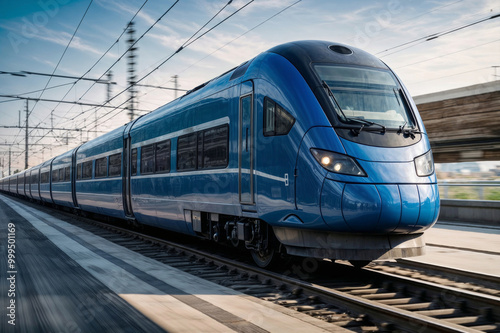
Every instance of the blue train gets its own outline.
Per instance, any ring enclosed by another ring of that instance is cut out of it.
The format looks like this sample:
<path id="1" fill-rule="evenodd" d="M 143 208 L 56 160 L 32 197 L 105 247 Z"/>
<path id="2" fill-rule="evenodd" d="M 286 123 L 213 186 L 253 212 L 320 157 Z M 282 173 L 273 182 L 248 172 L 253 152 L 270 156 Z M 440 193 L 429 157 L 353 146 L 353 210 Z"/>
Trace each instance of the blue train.
<path id="1" fill-rule="evenodd" d="M 279 259 L 282 252 L 298 256 L 350 260 L 354 265 L 371 261 L 420 255 L 424 249 L 423 232 L 436 222 L 439 211 L 439 193 L 429 141 L 415 104 L 399 78 L 379 59 L 357 48 L 325 41 L 298 41 L 277 46 L 210 81 L 195 88 L 176 100 L 128 124 L 31 169 L 1 180 L 1 190 L 35 200 L 167 229 L 249 249 L 258 265 L 267 266 Z"/>

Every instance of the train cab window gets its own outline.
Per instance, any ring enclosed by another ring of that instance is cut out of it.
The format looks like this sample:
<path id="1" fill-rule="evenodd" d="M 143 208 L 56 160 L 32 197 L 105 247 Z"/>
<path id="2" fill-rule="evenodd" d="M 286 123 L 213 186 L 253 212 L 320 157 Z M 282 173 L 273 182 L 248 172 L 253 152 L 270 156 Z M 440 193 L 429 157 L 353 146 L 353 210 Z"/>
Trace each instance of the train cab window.
<path id="1" fill-rule="evenodd" d="M 136 176 L 137 174 L 137 167 L 138 163 L 137 162 L 138 153 L 137 152 L 137 148 L 133 148 L 131 152 L 131 174 L 132 176 Z"/>
<path id="2" fill-rule="evenodd" d="M 52 173 L 52 183 L 55 183 L 59 181 L 59 169 L 57 170 L 53 170 Z"/>
<path id="3" fill-rule="evenodd" d="M 172 141 L 168 140 L 166 141 L 160 142 L 156 144 L 155 151 L 156 160 L 155 167 L 155 172 L 169 172 L 170 170 L 170 165 L 171 159 L 170 161 L 171 149 L 171 142 Z"/>
<path id="4" fill-rule="evenodd" d="M 110 155 L 109 158 L 109 177 L 116 177 L 121 175 L 121 153 L 117 153 L 119 154 Z"/>
<path id="5" fill-rule="evenodd" d="M 77 180 L 83 179 L 82 178 L 82 165 L 80 162 L 79 165 L 78 163 L 76 167 L 77 171 Z"/>
<path id="6" fill-rule="evenodd" d="M 228 162 L 228 153 L 229 133 L 229 129 L 228 125 L 225 125 L 206 130 L 203 133 L 203 161 L 202 168 L 212 168 L 223 167 L 227 166 Z"/>
<path id="7" fill-rule="evenodd" d="M 265 136 L 275 136 L 284 135 L 288 134 L 292 127 L 295 122 L 295 118 L 288 112 L 272 100 L 266 97 L 264 103 L 264 122 L 263 127 Z"/>
<path id="8" fill-rule="evenodd" d="M 92 177 L 92 161 L 87 161 L 82 164 L 82 179 L 91 179 Z"/>
<path id="9" fill-rule="evenodd" d="M 107 175 L 107 158 L 105 157 L 97 159 L 96 158 L 95 165 L 95 178 L 99 178 L 106 177 Z"/>
<path id="10" fill-rule="evenodd" d="M 143 146 L 141 149 L 141 174 L 144 174 L 153 173 L 154 169 L 154 145 L 146 145 L 148 146 Z"/>
<path id="11" fill-rule="evenodd" d="M 195 170 L 197 166 L 197 141 L 198 133 L 194 133 L 185 135 L 178 138 L 177 149 L 177 170 L 182 171 Z"/>

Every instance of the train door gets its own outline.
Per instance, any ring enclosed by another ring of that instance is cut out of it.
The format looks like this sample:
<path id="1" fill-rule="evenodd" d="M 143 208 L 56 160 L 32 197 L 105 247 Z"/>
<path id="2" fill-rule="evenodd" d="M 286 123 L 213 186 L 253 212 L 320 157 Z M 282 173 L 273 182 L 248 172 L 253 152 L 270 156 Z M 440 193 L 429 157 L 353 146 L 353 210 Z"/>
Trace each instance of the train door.
<path id="1" fill-rule="evenodd" d="M 242 83 L 241 88 L 239 104 L 238 158 L 239 159 L 238 168 L 239 200 L 244 210 L 254 210 L 251 206 L 255 205 L 254 190 L 254 137 L 253 104 L 253 85 L 251 81 Z"/>
<path id="2" fill-rule="evenodd" d="M 76 193 L 76 181 L 78 172 L 77 163 L 76 164 L 77 158 L 77 152 L 79 147 L 75 149 L 74 149 L 72 153 L 71 160 L 71 174 L 70 172 L 71 189 L 73 205 L 77 209 L 78 205 Z"/>
<path id="3" fill-rule="evenodd" d="M 123 179 L 122 187 L 123 195 L 122 193 L 124 211 L 127 218 L 132 218 L 134 216 L 132 207 L 131 192 L 131 144 L 130 129 L 134 122 L 127 124 L 124 130 L 123 150 L 122 157 L 123 164 L 122 173 L 122 181 Z"/>

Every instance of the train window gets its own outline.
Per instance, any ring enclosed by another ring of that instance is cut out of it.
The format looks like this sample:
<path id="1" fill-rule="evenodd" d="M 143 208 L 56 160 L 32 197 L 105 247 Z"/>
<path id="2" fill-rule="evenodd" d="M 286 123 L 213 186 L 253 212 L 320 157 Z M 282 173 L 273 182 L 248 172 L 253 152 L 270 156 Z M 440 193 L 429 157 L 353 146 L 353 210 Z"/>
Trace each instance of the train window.
<path id="1" fill-rule="evenodd" d="M 52 173 L 52 183 L 55 183 L 59 181 L 59 170 L 53 170 Z"/>
<path id="2" fill-rule="evenodd" d="M 133 176 L 137 175 L 137 157 L 138 153 L 137 152 L 137 148 L 133 148 L 131 152 L 131 175 Z"/>
<path id="3" fill-rule="evenodd" d="M 210 168 L 223 167 L 227 166 L 228 162 L 228 153 L 229 133 L 229 129 L 228 125 L 221 126 L 204 131 L 203 140 L 203 168 Z"/>
<path id="4" fill-rule="evenodd" d="M 316 73 L 322 81 L 328 85 L 334 97 L 332 101 L 339 120 L 345 123 L 350 123 L 349 118 L 358 118 L 365 121 L 374 122 L 389 128 L 397 129 L 403 126 L 410 128 L 415 128 L 416 123 L 398 80 L 390 71 L 386 70 L 372 68 L 319 64 L 314 66 Z"/>
<path id="5" fill-rule="evenodd" d="M 65 181 L 65 173 L 64 168 L 60 168 L 62 169 L 59 169 L 59 181 L 61 182 Z"/>
<path id="6" fill-rule="evenodd" d="M 264 121 L 263 128 L 265 136 L 273 136 L 284 135 L 288 134 L 292 127 L 295 122 L 295 118 L 288 112 L 272 100 L 266 97 L 264 104 Z"/>
<path id="7" fill-rule="evenodd" d="M 170 139 L 166 141 L 160 142 L 156 144 L 155 153 L 156 159 L 155 168 L 155 172 L 169 172 L 170 170 L 170 164 L 171 144 Z"/>
<path id="8" fill-rule="evenodd" d="M 92 161 L 87 161 L 82 164 L 82 179 L 91 179 L 92 177 Z"/>
<path id="9" fill-rule="evenodd" d="M 95 178 L 99 178 L 106 177 L 107 175 L 107 158 L 105 157 L 97 159 L 96 158 L 95 165 Z"/>
<path id="10" fill-rule="evenodd" d="M 146 145 L 148 146 L 143 146 L 141 149 L 141 174 L 144 174 L 153 173 L 154 169 L 154 145 Z"/>
<path id="11" fill-rule="evenodd" d="M 197 165 L 197 133 L 192 133 L 178 138 L 177 151 L 177 170 L 182 171 L 195 170 Z"/>
<path id="12" fill-rule="evenodd" d="M 49 172 L 43 172 L 41 175 L 41 183 L 48 183 L 49 181 Z"/>
<path id="13" fill-rule="evenodd" d="M 70 181 L 70 167 L 65 167 L 65 181 Z"/>
<path id="14" fill-rule="evenodd" d="M 121 176 L 121 153 L 117 153 L 119 154 L 110 155 L 109 158 L 109 176 L 112 177 Z"/>
<path id="15" fill-rule="evenodd" d="M 200 131 L 199 133 L 198 131 L 197 142 L 197 169 L 199 169 L 203 168 L 203 142 L 204 132 Z"/>
<path id="16" fill-rule="evenodd" d="M 269 136 L 274 135 L 275 131 L 275 103 L 271 100 L 266 98 L 265 102 L 264 121 L 264 134 L 265 136 Z"/>
<path id="17" fill-rule="evenodd" d="M 76 167 L 77 171 L 77 178 L 78 180 L 82 179 L 82 165 L 80 162 L 79 165 L 78 163 Z"/>

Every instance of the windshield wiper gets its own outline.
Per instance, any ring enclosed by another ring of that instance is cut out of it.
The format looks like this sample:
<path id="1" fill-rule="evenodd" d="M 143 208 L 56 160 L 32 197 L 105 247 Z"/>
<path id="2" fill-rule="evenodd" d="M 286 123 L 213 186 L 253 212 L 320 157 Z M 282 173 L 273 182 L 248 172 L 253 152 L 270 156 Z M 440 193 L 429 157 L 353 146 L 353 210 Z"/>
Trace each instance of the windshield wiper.
<path id="1" fill-rule="evenodd" d="M 371 126 L 376 125 L 381 127 L 382 133 L 386 133 L 386 127 L 383 125 L 357 117 L 347 117 L 341 107 L 332 91 L 326 81 L 322 80 L 322 86 L 326 89 L 328 94 L 331 98 L 333 102 L 334 106 L 339 112 L 336 113 L 341 115 L 346 123 L 352 122 L 356 122 L 362 125 L 357 129 L 350 129 L 355 135 L 359 135 L 366 126 Z"/>
<path id="2" fill-rule="evenodd" d="M 374 122 L 366 120 L 362 118 L 356 117 L 351 117 L 346 119 L 349 121 L 353 121 L 361 123 L 363 123 L 363 124 L 357 131 L 353 130 L 352 130 L 355 134 L 359 135 L 364 127 L 365 127 L 365 125 L 371 126 L 375 125 L 380 127 L 383 134 L 384 133 L 386 132 L 386 128 L 384 125 Z"/>
<path id="3" fill-rule="evenodd" d="M 399 126 L 399 129 L 397 133 L 398 134 L 402 133 L 405 136 L 409 136 L 413 139 L 415 139 L 415 134 L 424 134 L 424 133 L 414 128 L 411 128 L 405 129 L 406 124 L 407 126 L 407 121 L 405 121 L 405 123 L 401 126 Z"/>
<path id="4" fill-rule="evenodd" d="M 334 107 L 339 110 L 341 114 L 347 122 L 347 120 L 348 118 L 343 111 L 335 97 L 332 91 L 326 81 L 322 80 L 322 83 L 328 94 L 331 98 L 334 103 Z"/>

